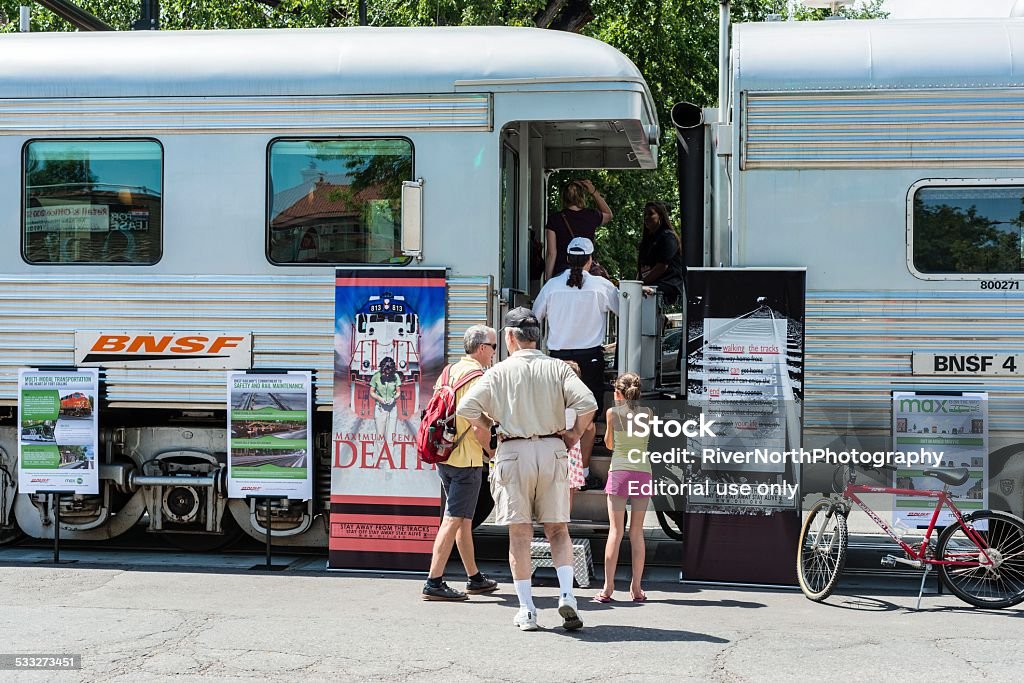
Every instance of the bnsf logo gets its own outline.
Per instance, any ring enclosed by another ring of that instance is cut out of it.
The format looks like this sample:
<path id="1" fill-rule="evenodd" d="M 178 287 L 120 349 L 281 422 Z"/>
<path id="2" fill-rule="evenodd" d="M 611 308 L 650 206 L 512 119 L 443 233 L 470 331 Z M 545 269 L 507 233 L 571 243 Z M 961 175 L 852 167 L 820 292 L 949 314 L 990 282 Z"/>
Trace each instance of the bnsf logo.
<path id="1" fill-rule="evenodd" d="M 187 355 L 199 355 L 214 354 L 236 347 L 244 341 L 244 336 L 224 336 L 210 337 L 199 335 L 180 336 L 170 335 L 159 336 L 153 335 L 100 335 L 89 350 L 90 353 L 165 353 Z"/>

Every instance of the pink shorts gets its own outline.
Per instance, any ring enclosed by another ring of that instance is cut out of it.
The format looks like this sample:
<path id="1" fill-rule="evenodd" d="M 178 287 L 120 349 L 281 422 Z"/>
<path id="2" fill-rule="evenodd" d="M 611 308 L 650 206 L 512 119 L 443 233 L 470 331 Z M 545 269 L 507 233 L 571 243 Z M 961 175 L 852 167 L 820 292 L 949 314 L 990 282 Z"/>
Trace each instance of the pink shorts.
<path id="1" fill-rule="evenodd" d="M 609 473 L 604 490 L 606 494 L 628 498 L 633 498 L 650 497 L 637 494 L 644 486 L 649 492 L 652 481 L 652 473 L 627 470 L 614 470 Z M 629 494 L 632 489 L 634 495 Z"/>

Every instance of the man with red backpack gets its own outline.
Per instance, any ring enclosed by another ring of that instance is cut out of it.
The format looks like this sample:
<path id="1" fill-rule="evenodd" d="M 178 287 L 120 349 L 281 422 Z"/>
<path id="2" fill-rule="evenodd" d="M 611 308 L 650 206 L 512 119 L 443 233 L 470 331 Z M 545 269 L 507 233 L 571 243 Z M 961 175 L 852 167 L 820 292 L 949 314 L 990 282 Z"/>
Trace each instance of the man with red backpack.
<path id="1" fill-rule="evenodd" d="M 484 452 L 490 453 L 490 430 L 474 426 L 462 417 L 454 419 L 453 447 L 445 460 L 436 463 L 446 500 L 443 519 L 434 543 L 428 579 L 422 590 L 423 599 L 435 601 L 455 601 L 468 599 L 467 594 L 481 594 L 497 590 L 497 582 L 480 573 L 476 564 L 472 535 L 472 522 L 482 481 Z M 492 328 L 480 325 L 469 327 L 464 336 L 465 356 L 459 361 L 447 367 L 435 386 L 435 398 L 442 385 L 456 389 L 454 399 L 456 404 L 491 364 L 497 348 L 496 331 Z M 468 579 L 465 593 L 450 587 L 443 581 L 443 573 L 452 549 L 453 543 L 457 545 Z M 432 455 L 437 455 L 437 450 L 432 448 Z"/>

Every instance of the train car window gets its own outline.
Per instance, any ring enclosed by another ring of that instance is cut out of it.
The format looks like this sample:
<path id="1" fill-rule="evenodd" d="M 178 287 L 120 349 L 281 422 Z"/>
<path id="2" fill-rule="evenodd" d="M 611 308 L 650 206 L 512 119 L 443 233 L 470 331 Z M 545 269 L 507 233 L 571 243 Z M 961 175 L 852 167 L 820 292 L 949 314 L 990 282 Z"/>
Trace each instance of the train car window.
<path id="1" fill-rule="evenodd" d="M 156 140 L 48 140 L 27 142 L 23 150 L 24 204 L 22 227 L 23 258 L 30 264 L 97 264 L 150 265 L 160 261 L 162 247 L 162 147 Z"/>
<path id="2" fill-rule="evenodd" d="M 269 208 L 267 253 L 270 261 L 276 264 L 404 264 L 410 261 L 401 251 L 401 182 L 413 179 L 413 152 L 412 143 L 404 139 L 334 139 L 330 140 L 275 140 L 269 146 Z"/>
<path id="3" fill-rule="evenodd" d="M 913 265 L 919 272 L 927 274 L 1016 274 L 1024 271 L 1024 187 L 1004 185 L 990 186 L 971 185 L 962 187 L 942 186 L 925 186 L 914 192 L 912 200 L 912 237 Z"/>

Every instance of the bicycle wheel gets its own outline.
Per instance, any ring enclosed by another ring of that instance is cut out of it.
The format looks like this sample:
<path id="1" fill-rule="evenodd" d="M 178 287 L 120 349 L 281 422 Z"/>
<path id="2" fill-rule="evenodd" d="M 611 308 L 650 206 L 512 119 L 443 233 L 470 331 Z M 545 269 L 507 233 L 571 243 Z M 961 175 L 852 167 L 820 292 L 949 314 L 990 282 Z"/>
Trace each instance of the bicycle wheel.
<path id="1" fill-rule="evenodd" d="M 833 508 L 833 501 L 826 499 L 816 502 L 808 514 L 800 533 L 797 560 L 797 573 L 800 586 L 806 597 L 815 601 L 822 601 L 832 593 L 845 564 L 848 543 L 847 522 L 842 512 Z"/>
<path id="2" fill-rule="evenodd" d="M 992 561 L 991 565 L 980 564 L 983 559 L 979 546 L 968 534 L 963 524 L 956 523 L 944 529 L 939 537 L 936 548 L 936 558 L 941 561 L 963 563 L 959 565 L 938 565 L 940 577 L 952 593 L 969 604 L 984 608 L 1005 608 L 1024 601 L 1024 520 L 1005 512 L 983 510 L 964 516 L 964 522 L 974 528 L 974 532 L 984 545 L 985 553 Z"/>

